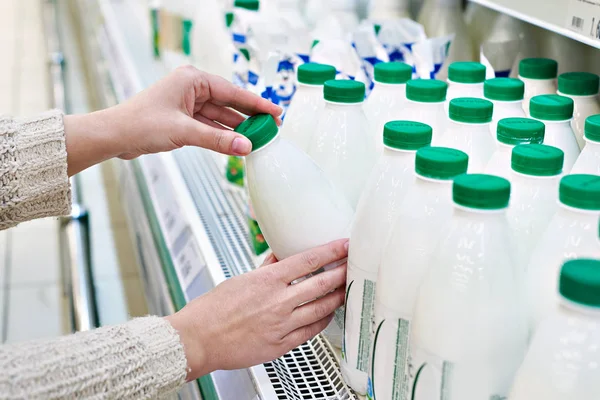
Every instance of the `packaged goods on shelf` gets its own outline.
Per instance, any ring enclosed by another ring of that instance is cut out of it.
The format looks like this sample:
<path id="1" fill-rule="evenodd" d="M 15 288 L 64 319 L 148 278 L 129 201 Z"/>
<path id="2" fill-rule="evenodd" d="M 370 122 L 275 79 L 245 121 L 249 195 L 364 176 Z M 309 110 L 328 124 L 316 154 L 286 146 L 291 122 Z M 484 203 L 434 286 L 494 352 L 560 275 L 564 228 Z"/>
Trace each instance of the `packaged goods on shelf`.
<path id="1" fill-rule="evenodd" d="M 420 79 L 407 82 L 406 89 L 406 106 L 401 110 L 399 119 L 404 120 L 409 120 L 429 124 L 432 128 L 433 134 L 432 141 L 432 145 L 436 145 L 446 128 L 448 120 L 445 109 L 445 103 L 448 85 L 444 82 L 439 80 L 430 80 Z"/>
<path id="2" fill-rule="evenodd" d="M 492 102 L 494 106 L 492 121 L 490 125 L 490 132 L 496 137 L 498 122 L 505 118 L 520 118 L 526 116 L 523 109 L 524 88 L 524 84 L 521 80 L 513 78 L 496 78 L 486 80 L 484 84 L 484 97 Z"/>

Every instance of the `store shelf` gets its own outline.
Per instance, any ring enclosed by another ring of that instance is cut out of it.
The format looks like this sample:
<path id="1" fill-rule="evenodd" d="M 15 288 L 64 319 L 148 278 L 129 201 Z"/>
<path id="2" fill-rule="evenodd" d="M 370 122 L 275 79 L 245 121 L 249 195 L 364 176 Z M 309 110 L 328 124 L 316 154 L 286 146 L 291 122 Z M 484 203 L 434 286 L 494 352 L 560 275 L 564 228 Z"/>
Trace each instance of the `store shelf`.
<path id="1" fill-rule="evenodd" d="M 469 0 L 471 1 L 538 26 L 600 49 L 600 1 L 596 0 L 546 0 L 542 1 L 524 0 Z"/>
<path id="2" fill-rule="evenodd" d="M 224 170 L 222 158 L 205 150 L 186 148 L 174 152 L 142 157 L 134 162 L 118 161 L 118 173 L 123 200 L 137 248 L 137 254 L 142 270 L 151 312 L 164 315 L 180 309 L 190 300 L 208 291 L 227 278 L 247 272 L 257 267 L 262 259 L 253 256 L 250 248 L 245 213 L 246 202 L 241 192 L 229 189 L 222 178 Z M 151 48 L 149 14 L 143 2 L 126 2 L 115 0 L 75 0 L 86 19 L 86 29 L 93 59 L 88 63 L 97 72 L 93 75 L 98 82 L 98 91 L 105 99 L 104 106 L 125 100 L 162 77 L 166 72 L 164 65 L 153 57 Z M 198 381 L 199 394 L 189 388 L 181 397 L 188 398 L 250 400 L 302 400 L 306 399 L 349 400 L 358 398 L 343 381 L 338 363 L 338 355 L 325 339 L 319 336 L 277 360 L 245 370 L 216 372 Z"/>

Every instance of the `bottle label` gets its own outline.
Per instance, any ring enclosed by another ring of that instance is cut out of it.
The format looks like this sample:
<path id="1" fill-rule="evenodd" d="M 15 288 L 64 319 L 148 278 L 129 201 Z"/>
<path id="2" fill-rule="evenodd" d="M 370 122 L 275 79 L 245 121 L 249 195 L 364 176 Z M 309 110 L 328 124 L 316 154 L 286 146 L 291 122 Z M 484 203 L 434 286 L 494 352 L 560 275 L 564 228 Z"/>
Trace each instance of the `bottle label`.
<path id="1" fill-rule="evenodd" d="M 369 370 L 368 393 L 368 399 L 409 400 L 409 378 L 408 374 L 409 354 L 410 322 L 405 319 L 399 319 L 379 306 L 376 311 L 377 317 L 376 329 L 374 335 L 372 358 Z"/>
<path id="2" fill-rule="evenodd" d="M 344 324 L 343 356 L 349 365 L 358 370 L 367 373 L 371 351 L 371 342 L 374 319 L 375 285 L 372 275 L 348 266 L 348 285 L 346 295 L 346 302 Z"/>

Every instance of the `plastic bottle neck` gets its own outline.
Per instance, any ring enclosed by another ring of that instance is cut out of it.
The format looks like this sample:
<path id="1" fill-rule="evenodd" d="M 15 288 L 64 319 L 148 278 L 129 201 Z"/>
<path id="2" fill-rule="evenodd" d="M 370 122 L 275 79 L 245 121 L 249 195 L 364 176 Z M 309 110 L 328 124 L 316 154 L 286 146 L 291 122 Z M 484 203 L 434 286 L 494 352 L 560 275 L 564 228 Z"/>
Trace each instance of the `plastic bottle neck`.
<path id="1" fill-rule="evenodd" d="M 325 100 L 325 106 L 330 109 L 337 110 L 344 110 L 346 111 L 353 108 L 358 108 L 359 110 L 362 106 L 364 102 L 352 103 L 342 103 Z"/>
<path id="2" fill-rule="evenodd" d="M 597 141 L 589 139 L 586 137 L 584 137 L 585 143 L 586 141 L 586 146 L 596 147 L 600 147 L 600 141 Z M 585 147 L 584 148 L 585 150 Z"/>
<path id="3" fill-rule="evenodd" d="M 598 95 L 598 93 L 597 93 L 593 95 L 573 95 L 565 94 L 559 91 L 556 93 L 562 96 L 568 97 L 574 100 L 575 101 L 597 101 Z"/>
<path id="4" fill-rule="evenodd" d="M 254 150 L 247 156 L 245 157 L 249 158 L 258 153 L 277 144 L 280 140 L 280 133 L 277 134 L 277 135 L 273 137 L 270 141 L 258 149 Z"/>
<path id="5" fill-rule="evenodd" d="M 564 312 L 580 314 L 584 316 L 589 317 L 600 320 L 600 307 L 594 307 L 574 302 L 564 297 L 560 296 L 559 305 Z"/>
<path id="6" fill-rule="evenodd" d="M 508 208 L 490 210 L 475 208 L 467 207 L 454 203 L 454 212 L 455 216 L 473 218 L 479 218 L 484 217 L 486 218 L 501 217 L 505 215 Z"/>
<path id="7" fill-rule="evenodd" d="M 600 215 L 600 210 L 590 210 L 572 207 L 563 203 L 559 200 L 558 203 L 561 210 L 571 213 L 582 215 Z"/>
<path id="8" fill-rule="evenodd" d="M 464 128 L 470 129 L 468 128 L 477 129 L 482 128 L 489 129 L 488 127 L 490 124 L 490 122 L 482 123 L 471 123 L 461 122 L 450 119 L 449 120 L 450 124 L 454 124 L 456 126 L 460 129 L 466 129 Z"/>

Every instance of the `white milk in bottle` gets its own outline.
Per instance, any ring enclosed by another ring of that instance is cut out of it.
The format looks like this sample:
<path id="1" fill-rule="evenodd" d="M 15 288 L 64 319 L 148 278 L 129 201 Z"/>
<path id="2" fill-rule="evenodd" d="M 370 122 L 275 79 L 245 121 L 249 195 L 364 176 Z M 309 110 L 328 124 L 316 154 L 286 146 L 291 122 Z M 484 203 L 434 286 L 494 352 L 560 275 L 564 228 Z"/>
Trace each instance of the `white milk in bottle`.
<path id="1" fill-rule="evenodd" d="M 576 138 L 570 124 L 573 114 L 573 100 L 565 96 L 553 95 L 540 95 L 532 98 L 530 102 L 530 116 L 541 121 L 546 125 L 544 140 L 544 144 L 560 148 L 565 154 L 565 158 L 563 172 L 569 174 L 573 166 L 579 155 L 580 151 Z"/>
<path id="2" fill-rule="evenodd" d="M 545 126 L 541 121 L 525 118 L 505 118 L 500 121 L 497 126 L 497 148 L 490 160 L 486 168 L 485 173 L 495 175 L 510 179 L 511 171 L 511 161 L 513 148 L 518 145 L 532 143 L 537 144 L 541 144 L 544 138 Z"/>
<path id="3" fill-rule="evenodd" d="M 353 210 L 345 197 L 329 180 L 323 172 L 305 153 L 285 139 L 279 137 L 277 124 L 270 115 L 260 114 L 246 120 L 236 128 L 237 132 L 247 137 L 253 143 L 253 152 L 246 157 L 246 168 L 248 188 L 256 219 L 261 227 L 263 235 L 276 257 L 281 260 L 332 241 L 349 236 L 353 217 Z M 340 321 L 333 320 L 327 329 L 326 335 L 333 345 L 341 346 L 342 333 Z"/>
<path id="4" fill-rule="evenodd" d="M 373 171 L 360 199 L 350 237 L 348 264 L 343 356 L 341 367 L 346 382 L 358 393 L 365 394 L 367 387 L 367 369 L 371 352 L 371 333 L 374 316 L 375 290 L 382 253 L 390 231 L 399 211 L 402 200 L 412 187 L 414 183 L 415 154 L 417 150 L 431 143 L 432 128 L 425 124 L 410 121 L 392 121 L 385 125 L 383 141 L 385 145 L 384 153 Z"/>
<path id="5" fill-rule="evenodd" d="M 444 106 L 447 90 L 447 84 L 439 80 L 428 80 L 420 79 L 408 81 L 406 87 L 406 91 L 407 103 L 401 113 L 401 119 L 426 123 L 432 127 L 433 132 L 432 145 L 435 145 L 446 129 L 447 121 L 447 115 Z"/>
<path id="6" fill-rule="evenodd" d="M 523 103 L 524 112 L 529 116 L 529 107 L 531 98 L 540 95 L 556 93 L 556 80 L 558 72 L 558 64 L 555 60 L 544 58 L 528 58 L 522 60 L 519 65 L 519 79 L 523 81 L 525 85 L 525 91 Z"/>
<path id="7" fill-rule="evenodd" d="M 369 374 L 369 399 L 408 399 L 409 389 L 408 365 L 410 324 L 419 287 L 428 270 L 430 259 L 434 252 L 443 227 L 451 217 L 453 208 L 451 197 L 453 178 L 467 172 L 468 156 L 459 150 L 439 147 L 426 147 L 418 151 L 415 164 L 416 178 L 414 186 L 401 204 L 400 212 L 386 246 L 377 278 L 377 288 L 375 306 L 375 329 L 373 352 Z"/>
<path id="8" fill-rule="evenodd" d="M 558 78 L 558 94 L 569 97 L 574 100 L 574 112 L 571 124 L 579 145 L 582 150 L 585 144 L 584 135 L 585 120 L 590 116 L 600 114 L 600 105 L 598 101 L 598 95 L 600 83 L 600 79 L 598 75 L 585 72 L 571 72 L 561 74 Z"/>
<path id="9" fill-rule="evenodd" d="M 600 176 L 594 175 L 568 175 L 561 179 L 559 191 L 559 208 L 554 216 L 532 255 L 527 271 L 526 288 L 530 311 L 531 332 L 534 333 L 537 326 L 557 304 L 556 284 L 562 264 L 569 259 L 585 257 L 600 257 L 600 249 L 598 245 L 598 222 L 600 215 Z"/>
<path id="10" fill-rule="evenodd" d="M 492 121 L 490 127 L 490 131 L 494 137 L 497 131 L 498 120 L 499 121 L 505 118 L 523 118 L 526 116 L 523 110 L 522 104 L 524 93 L 524 85 L 522 81 L 514 78 L 493 78 L 485 81 L 484 86 L 484 96 L 494 104 L 494 109 Z"/>
<path id="11" fill-rule="evenodd" d="M 531 343 L 524 361 L 517 374 L 509 400 L 530 400 L 534 399 L 555 400 L 595 400 L 600 398 L 600 381 L 598 377 L 598 366 L 600 362 L 600 353 L 596 350 L 600 343 L 600 261 L 591 259 L 577 259 L 566 262 L 562 268 L 558 284 L 559 300 L 549 317 L 542 322 Z"/>
<path id="12" fill-rule="evenodd" d="M 487 175 L 461 175 L 455 179 L 453 187 L 454 212 L 449 223 L 449 229 L 444 235 L 432 258 L 429 271 L 420 288 L 411 329 L 411 357 L 409 365 L 411 400 L 431 400 L 435 399 L 464 400 L 502 399 L 507 396 L 516 371 L 525 354 L 528 334 L 521 290 L 521 274 L 514 261 L 506 215 L 510 194 L 510 183 L 503 178 Z"/>
<path id="13" fill-rule="evenodd" d="M 364 110 L 369 121 L 377 150 L 378 155 L 383 152 L 383 144 L 382 135 L 384 126 L 388 121 L 398 120 L 406 104 L 406 83 L 412 78 L 412 67 L 404 63 L 396 62 L 390 62 L 388 63 L 379 63 L 375 65 L 374 70 L 375 86 L 368 99 L 365 103 Z"/>
<path id="14" fill-rule="evenodd" d="M 369 132 L 367 119 L 363 110 L 363 102 L 365 94 L 365 85 L 361 82 L 349 80 L 333 80 L 325 82 L 324 89 L 325 106 L 318 119 L 317 127 L 312 137 L 308 153 L 321 168 L 338 189 L 345 195 L 351 205 L 355 208 L 376 160 L 375 138 Z"/>
<path id="15" fill-rule="evenodd" d="M 492 103 L 488 100 L 473 98 L 457 98 L 450 102 L 449 116 L 450 120 L 444 134 L 437 143 L 439 146 L 459 149 L 469 155 L 469 173 L 483 172 L 496 148 L 494 141 L 489 131 L 489 125 L 492 119 L 493 107 Z"/>
<path id="16" fill-rule="evenodd" d="M 595 115 L 587 118 L 585 125 L 585 138 L 586 144 L 573 167 L 572 172 L 574 174 L 593 174 L 600 175 L 600 115 Z"/>
<path id="17" fill-rule="evenodd" d="M 525 270 L 532 254 L 558 207 L 558 191 L 564 160 L 564 153 L 556 147 L 538 144 L 517 145 L 512 151 L 511 172 L 508 177 L 511 182 L 511 205 L 507 213 L 514 241 L 519 251 L 519 265 Z"/>
<path id="18" fill-rule="evenodd" d="M 306 152 L 308 149 L 311 137 L 316 127 L 317 121 L 317 117 L 324 107 L 323 92 L 323 86 L 326 81 L 335 79 L 336 71 L 335 67 L 328 65 L 313 63 L 307 63 L 298 66 L 297 78 L 298 82 L 296 92 L 288 109 L 282 129 L 282 137 L 290 141 Z"/>
<path id="19" fill-rule="evenodd" d="M 456 98 L 465 97 L 484 98 L 484 83 L 486 75 L 486 68 L 483 64 L 476 62 L 453 62 L 448 69 L 448 88 L 446 101 L 447 109 L 450 101 Z"/>

